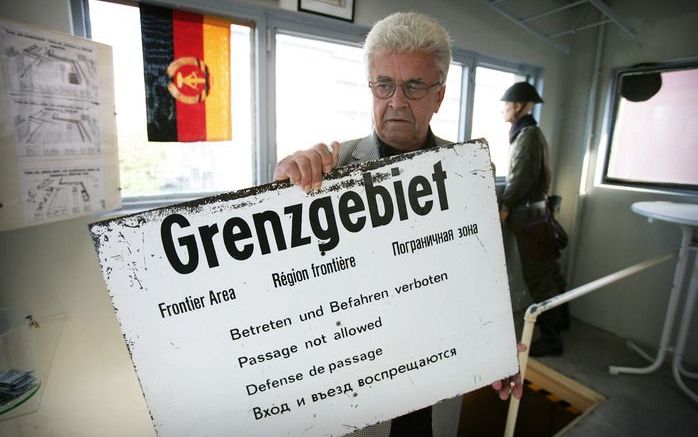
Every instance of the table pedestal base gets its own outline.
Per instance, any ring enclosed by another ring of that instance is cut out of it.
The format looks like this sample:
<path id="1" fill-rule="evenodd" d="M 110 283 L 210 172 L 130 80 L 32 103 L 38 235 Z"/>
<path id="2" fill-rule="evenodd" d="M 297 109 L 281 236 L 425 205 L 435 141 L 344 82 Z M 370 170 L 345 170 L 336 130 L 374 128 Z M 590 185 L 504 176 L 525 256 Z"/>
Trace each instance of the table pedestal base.
<path id="1" fill-rule="evenodd" d="M 682 243 L 673 282 L 657 355 L 653 357 L 632 342 L 628 342 L 628 347 L 650 362 L 649 366 L 640 368 L 615 366 L 609 366 L 609 373 L 616 375 L 621 373 L 636 374 L 648 374 L 658 369 L 663 362 L 667 352 L 674 352 L 672 363 L 672 372 L 675 380 L 680 389 L 690 397 L 693 401 L 698 403 L 698 394 L 685 385 L 682 377 L 693 378 L 698 378 L 698 373 L 688 371 L 683 368 L 683 359 L 690 323 L 698 292 L 698 257 L 696 257 L 688 289 L 678 332 L 675 349 L 670 346 L 669 342 L 683 286 L 683 280 L 691 251 L 697 250 L 694 238 L 694 230 L 692 226 L 682 225 Z"/>

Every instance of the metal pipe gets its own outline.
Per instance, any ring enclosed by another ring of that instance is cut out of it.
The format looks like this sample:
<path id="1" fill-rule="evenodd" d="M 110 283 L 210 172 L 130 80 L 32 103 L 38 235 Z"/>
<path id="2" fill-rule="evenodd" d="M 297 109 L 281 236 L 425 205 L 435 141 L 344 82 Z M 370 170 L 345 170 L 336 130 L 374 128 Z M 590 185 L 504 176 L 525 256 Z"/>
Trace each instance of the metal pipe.
<path id="1" fill-rule="evenodd" d="M 530 305 L 527 309 L 524 318 L 524 326 L 520 342 L 526 346 L 526 351 L 519 353 L 519 361 L 521 381 L 524 381 L 530 346 L 537 317 L 542 313 L 601 288 L 612 283 L 671 259 L 675 258 L 677 250 L 668 254 L 658 256 L 610 274 L 539 303 Z M 512 396 L 510 400 L 504 437 L 513 437 L 520 401 Z"/>
<path id="2" fill-rule="evenodd" d="M 581 19 L 579 19 L 576 25 L 578 27 L 585 23 L 587 19 L 595 9 L 596 8 L 591 7 L 589 8 L 587 8 L 586 13 Z"/>
<path id="3" fill-rule="evenodd" d="M 526 345 L 527 347 L 526 351 L 519 353 L 519 364 L 521 381 L 522 385 L 525 377 L 529 353 L 529 349 L 534 331 L 534 327 L 537 316 L 531 315 L 527 311 L 524 317 L 524 325 L 520 342 Z M 513 437 L 518 413 L 520 400 L 512 396 L 511 395 L 507 416 L 506 424 L 504 434 L 505 437 Z"/>
<path id="4" fill-rule="evenodd" d="M 675 348 L 675 353 L 674 360 L 672 364 L 672 371 L 674 378 L 680 389 L 690 397 L 693 401 L 698 403 L 698 394 L 687 386 L 682 378 L 682 374 L 690 378 L 691 376 L 695 377 L 695 374 L 685 371 L 682 366 L 684 352 L 689 330 L 692 313 L 696 303 L 698 291 L 698 255 L 694 261 L 694 265 L 690 282 L 688 288 L 688 293 L 684 305 L 684 313 L 682 317 Z"/>
<path id="5" fill-rule="evenodd" d="M 559 50 L 565 54 L 569 54 L 569 49 L 567 46 L 551 41 L 547 39 L 547 35 L 541 32 L 531 28 L 521 21 L 521 19 L 513 14 L 501 8 L 497 7 L 495 3 L 491 2 L 486 2 L 488 5 L 524 29 L 532 33 L 540 38 L 544 40 L 549 44 Z"/>
<path id="6" fill-rule="evenodd" d="M 526 22 L 531 21 L 565 10 L 587 2 L 589 0 L 580 0 L 545 12 L 544 12 L 528 17 L 522 19 L 521 21 L 525 23 Z"/>
<path id="7" fill-rule="evenodd" d="M 598 32 L 595 51 L 593 68 L 592 69 L 590 89 L 585 116 L 585 127 L 583 143 L 584 147 L 583 163 L 577 195 L 575 199 L 574 215 L 572 223 L 572 230 L 565 270 L 568 274 L 568 283 L 573 285 L 574 281 L 573 270 L 575 265 L 578 242 L 580 241 L 581 225 L 581 220 L 585 207 L 586 189 L 594 135 L 596 102 L 599 89 L 598 83 L 600 75 L 601 61 L 605 36 L 605 26 L 601 26 Z"/>
<path id="8" fill-rule="evenodd" d="M 595 27 L 612 22 L 609 18 L 601 21 L 578 27 L 570 30 L 564 31 L 549 35 L 548 38 L 551 39 L 555 38 L 569 34 L 574 34 L 579 31 L 584 30 Z"/>
<path id="9" fill-rule="evenodd" d="M 666 261 L 675 257 L 679 250 L 669 253 L 651 258 L 647 260 L 597 279 L 588 283 L 546 300 L 538 304 L 533 304 L 527 309 L 527 313 L 537 316 L 543 312 L 551 309 L 603 287 L 619 280 Z"/>
<path id="10" fill-rule="evenodd" d="M 609 18 L 624 31 L 634 39 L 638 37 L 632 27 L 627 24 L 611 9 L 604 3 L 600 0 L 590 0 L 591 3 L 605 15 Z"/>
<path id="11" fill-rule="evenodd" d="M 650 360 L 651 364 L 643 368 L 637 368 L 618 366 L 610 366 L 608 371 L 612 374 L 624 373 L 639 374 L 645 374 L 650 373 L 658 369 L 664 360 L 669 344 L 672 333 L 675 317 L 679 304 L 683 280 L 687 267 L 688 249 L 692 240 L 692 233 L 689 226 L 682 226 L 682 239 L 680 251 L 679 260 L 675 269 L 670 293 L 657 353 L 655 358 Z M 637 350 L 640 348 L 634 345 L 633 349 Z M 645 358 L 648 354 L 640 354 Z"/>

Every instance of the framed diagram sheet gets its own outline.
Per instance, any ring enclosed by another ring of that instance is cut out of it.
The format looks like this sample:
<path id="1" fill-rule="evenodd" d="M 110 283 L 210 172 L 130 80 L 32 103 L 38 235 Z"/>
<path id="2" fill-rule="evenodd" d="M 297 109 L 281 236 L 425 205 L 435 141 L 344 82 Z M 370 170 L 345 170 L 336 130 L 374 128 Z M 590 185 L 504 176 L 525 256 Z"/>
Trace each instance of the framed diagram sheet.
<path id="1" fill-rule="evenodd" d="M 0 19 L 0 154 L 1 181 L 0 186 L 0 231 L 87 215 L 120 206 L 117 148 L 116 143 L 111 48 L 85 39 Z"/>

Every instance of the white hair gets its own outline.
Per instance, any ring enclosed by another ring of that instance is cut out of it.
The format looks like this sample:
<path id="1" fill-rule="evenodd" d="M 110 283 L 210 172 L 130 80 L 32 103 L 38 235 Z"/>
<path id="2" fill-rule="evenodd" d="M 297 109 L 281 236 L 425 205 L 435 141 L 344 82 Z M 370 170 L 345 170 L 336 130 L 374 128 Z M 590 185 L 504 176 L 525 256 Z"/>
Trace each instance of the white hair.
<path id="1" fill-rule="evenodd" d="M 367 70 L 370 66 L 372 61 L 377 54 L 388 52 L 402 53 L 423 51 L 432 54 L 439 73 L 440 81 L 445 82 L 451 61 L 451 46 L 448 32 L 438 21 L 426 15 L 414 12 L 397 12 L 377 22 L 368 34 L 364 43 L 364 53 Z"/>

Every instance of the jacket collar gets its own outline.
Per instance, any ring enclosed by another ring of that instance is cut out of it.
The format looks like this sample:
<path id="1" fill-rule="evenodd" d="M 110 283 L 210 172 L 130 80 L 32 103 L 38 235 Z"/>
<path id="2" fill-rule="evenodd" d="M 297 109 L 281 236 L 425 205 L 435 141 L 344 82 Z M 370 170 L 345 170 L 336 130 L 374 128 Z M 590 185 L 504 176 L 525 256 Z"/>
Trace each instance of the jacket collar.
<path id="1" fill-rule="evenodd" d="M 531 114 L 527 114 L 517 120 L 511 124 L 509 135 L 509 141 L 511 145 L 523 129 L 529 126 L 534 126 L 538 124 L 535 119 Z"/>
<path id="2" fill-rule="evenodd" d="M 352 157 L 358 161 L 363 161 L 377 159 L 381 157 L 378 150 L 382 147 L 390 147 L 381 141 L 374 129 L 371 135 L 360 140 L 359 142 L 352 152 Z M 436 146 L 438 142 L 430 127 L 429 128 L 425 145 L 421 148 L 430 148 Z"/>

